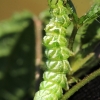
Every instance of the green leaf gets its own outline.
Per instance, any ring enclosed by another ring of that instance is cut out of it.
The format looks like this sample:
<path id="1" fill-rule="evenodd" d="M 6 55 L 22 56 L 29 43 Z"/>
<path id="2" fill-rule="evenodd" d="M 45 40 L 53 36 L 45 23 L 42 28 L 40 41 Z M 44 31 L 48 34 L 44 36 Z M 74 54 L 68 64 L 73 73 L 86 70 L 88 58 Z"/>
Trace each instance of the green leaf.
<path id="1" fill-rule="evenodd" d="M 86 14 L 79 19 L 79 24 L 89 23 L 87 22 L 91 21 L 92 22 L 94 20 L 99 17 L 100 13 L 100 3 L 96 4 L 98 3 L 94 4 Z"/>
<path id="2" fill-rule="evenodd" d="M 35 74 L 34 70 L 35 62 L 35 33 L 33 20 L 32 16 L 28 15 L 28 13 L 24 12 L 22 14 L 20 13 L 16 15 L 12 18 L 11 19 L 8 24 L 6 24 L 7 22 L 6 21 L 4 25 L 5 25 L 9 27 L 9 32 L 8 30 L 7 32 L 5 27 L 5 33 L 3 28 L 2 31 L 2 36 L 0 39 L 5 39 L 5 40 L 9 38 L 9 40 L 11 44 L 6 47 L 10 53 L 5 55 L 3 53 L 2 56 L 0 59 L 0 75 L 3 77 L 0 77 L 0 100 L 25 100 L 23 99 L 26 94 L 30 96 L 33 91 L 30 90 L 30 86 L 31 88 L 33 84 L 32 83 L 34 79 L 34 74 Z M 2 44 L 2 48 L 0 50 L 3 49 L 5 50 L 4 46 L 2 42 L 0 42 Z M 14 38 L 18 36 L 18 38 Z M 6 43 L 8 42 L 3 42 Z"/>
<path id="3" fill-rule="evenodd" d="M 0 57 L 11 55 L 10 54 L 13 48 L 17 42 L 17 41 L 19 38 L 23 30 L 27 27 L 28 27 L 29 24 L 28 19 L 33 17 L 32 16 L 31 14 L 27 12 L 24 12 L 21 14 L 18 13 L 16 14 L 11 18 L 9 20 L 3 21 L 0 23 Z"/>
<path id="4" fill-rule="evenodd" d="M 82 68 L 83 69 L 87 68 L 87 72 L 89 70 L 97 64 L 98 64 L 99 60 L 98 54 L 99 56 L 100 52 L 99 53 L 96 49 L 96 47 L 100 40 L 100 25 L 99 20 L 100 20 L 99 16 L 100 12 L 100 3 L 96 4 L 94 4 L 89 11 L 90 12 L 85 13 L 87 14 L 83 16 L 79 19 L 79 29 L 78 29 L 74 45 L 75 45 L 75 48 L 74 48 L 76 51 L 78 47 L 78 50 L 76 54 L 73 58 L 72 60 L 71 58 L 71 63 L 73 71 L 74 72 L 76 72 Z M 81 75 L 86 73 L 86 71 L 84 70 L 82 71 L 81 69 L 81 73 L 78 73 Z M 95 55 L 90 55 L 93 53 Z M 97 59 L 96 61 L 94 60 Z"/>

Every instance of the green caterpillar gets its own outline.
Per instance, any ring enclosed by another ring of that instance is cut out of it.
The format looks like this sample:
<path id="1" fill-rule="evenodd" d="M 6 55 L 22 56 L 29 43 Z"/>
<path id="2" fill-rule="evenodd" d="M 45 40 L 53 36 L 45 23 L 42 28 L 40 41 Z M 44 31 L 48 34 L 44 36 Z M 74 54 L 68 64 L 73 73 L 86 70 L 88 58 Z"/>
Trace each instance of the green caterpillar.
<path id="1" fill-rule="evenodd" d="M 43 40 L 43 44 L 44 44 L 46 48 L 45 52 L 47 59 L 46 63 L 47 69 L 48 70 L 44 72 L 43 77 L 44 81 L 40 83 L 40 89 L 35 95 L 34 100 L 58 100 L 62 97 L 63 93 L 63 90 L 61 89 L 68 89 L 68 84 L 66 76 L 67 73 L 71 70 L 70 65 L 67 59 L 73 54 L 66 46 L 68 45 L 68 43 L 66 39 L 67 28 L 70 24 L 70 18 L 68 16 L 66 7 L 64 7 L 64 1 L 62 0 L 56 0 L 56 3 L 54 0 L 50 0 L 49 3 L 49 4 L 51 8 L 51 13 L 52 17 L 49 23 L 45 28 L 46 36 L 44 36 Z"/>

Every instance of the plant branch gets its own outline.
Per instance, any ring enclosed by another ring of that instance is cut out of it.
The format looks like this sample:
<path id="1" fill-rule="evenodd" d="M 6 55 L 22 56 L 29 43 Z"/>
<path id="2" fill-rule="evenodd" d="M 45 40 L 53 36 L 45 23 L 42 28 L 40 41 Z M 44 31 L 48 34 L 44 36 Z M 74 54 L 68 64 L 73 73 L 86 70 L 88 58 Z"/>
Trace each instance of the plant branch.
<path id="1" fill-rule="evenodd" d="M 100 76 L 100 67 L 99 69 L 95 71 L 81 81 L 70 89 L 69 91 L 65 93 L 61 100 L 66 100 L 70 97 L 77 91 L 86 84 L 90 82 L 92 80 L 98 76 Z"/>
<path id="2" fill-rule="evenodd" d="M 74 25 L 74 28 L 69 40 L 69 43 L 68 48 L 73 51 L 72 48 L 73 50 L 73 45 L 75 38 L 75 37 L 77 33 L 77 29 L 78 31 L 77 25 Z"/>
<path id="3" fill-rule="evenodd" d="M 76 13 L 76 12 L 73 12 L 73 11 L 70 6 L 66 8 L 68 8 L 69 11 L 70 11 L 69 17 L 70 17 L 71 21 L 73 22 L 74 25 L 74 27 L 71 35 L 69 39 L 69 44 L 68 44 L 68 48 L 73 51 L 72 49 L 73 49 L 73 44 L 74 44 L 75 37 L 77 33 L 77 31 L 79 27 L 79 25 L 78 25 L 78 19 L 79 19 Z M 75 10 L 74 11 L 75 11 Z"/>

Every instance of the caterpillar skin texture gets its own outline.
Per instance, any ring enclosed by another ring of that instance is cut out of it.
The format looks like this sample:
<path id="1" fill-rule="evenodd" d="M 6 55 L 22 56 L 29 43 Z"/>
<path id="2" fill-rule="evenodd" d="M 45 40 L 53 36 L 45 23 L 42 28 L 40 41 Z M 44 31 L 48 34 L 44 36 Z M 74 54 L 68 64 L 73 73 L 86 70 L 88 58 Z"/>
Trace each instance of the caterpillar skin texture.
<path id="1" fill-rule="evenodd" d="M 51 11 L 52 19 L 51 17 L 50 21 L 48 25 L 47 24 L 45 29 L 46 33 L 46 36 L 44 36 L 43 41 L 43 43 L 46 48 L 45 52 L 47 59 L 46 64 L 47 70 L 44 72 L 43 77 L 44 81 L 40 83 L 40 89 L 35 95 L 34 100 L 58 100 L 62 97 L 63 93 L 62 89 L 68 89 L 68 84 L 67 80 L 66 75 L 70 70 L 71 69 L 69 63 L 67 59 L 72 55 L 72 53 L 67 47 L 68 44 L 66 38 L 66 30 L 70 23 L 70 20 L 67 14 L 67 10 L 66 9 L 63 5 L 63 1 L 62 0 L 58 0 L 57 4 L 51 6 L 52 10 Z"/>

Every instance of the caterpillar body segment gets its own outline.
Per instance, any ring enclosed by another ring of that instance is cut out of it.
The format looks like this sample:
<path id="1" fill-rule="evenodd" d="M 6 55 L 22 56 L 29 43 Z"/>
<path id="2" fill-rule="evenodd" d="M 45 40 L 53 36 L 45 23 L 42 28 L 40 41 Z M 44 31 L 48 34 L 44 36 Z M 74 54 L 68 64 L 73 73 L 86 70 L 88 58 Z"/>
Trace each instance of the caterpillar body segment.
<path id="1" fill-rule="evenodd" d="M 71 69 L 70 65 L 68 61 L 69 56 L 73 55 L 73 54 L 67 47 L 68 43 L 66 39 L 66 37 L 67 29 L 71 22 L 70 23 L 70 18 L 68 16 L 66 7 L 64 7 L 63 2 L 63 0 L 56 0 L 57 2 L 53 1 L 56 3 L 50 5 L 50 1 L 52 3 L 53 0 L 49 0 L 49 4 L 51 8 L 51 13 L 52 17 L 49 22 L 45 29 L 46 35 L 43 39 L 43 43 L 46 49 L 45 52 L 45 54 L 47 58 L 46 64 L 47 70 L 44 72 L 43 77 L 44 81 L 40 83 L 40 89 L 35 95 L 34 100 L 58 100 L 62 97 L 63 93 L 63 90 L 61 89 L 68 89 L 68 84 L 67 80 L 66 75 Z"/>

